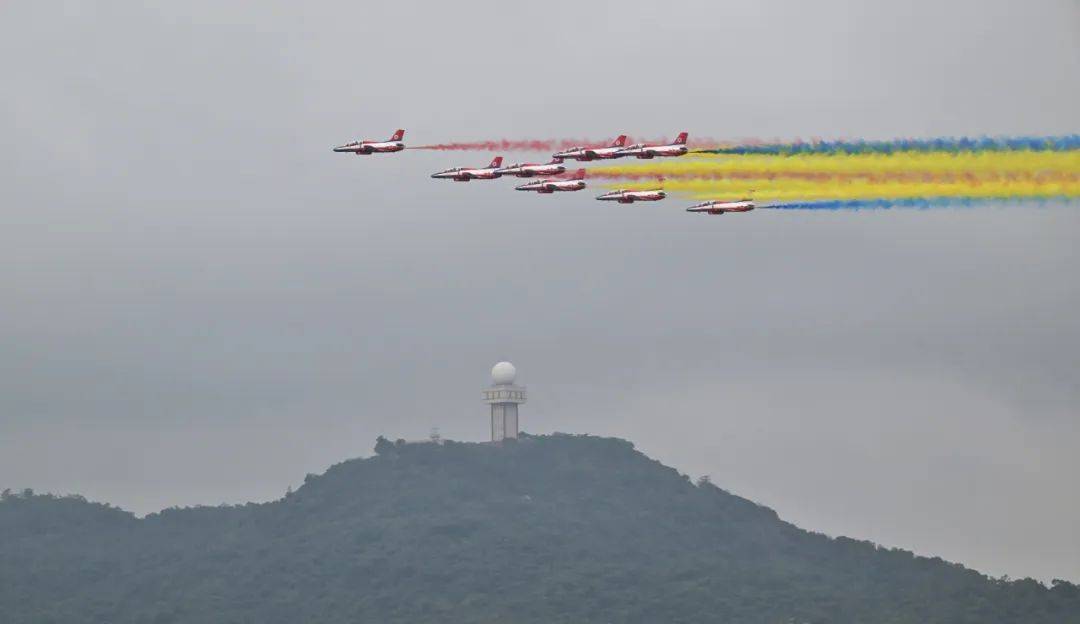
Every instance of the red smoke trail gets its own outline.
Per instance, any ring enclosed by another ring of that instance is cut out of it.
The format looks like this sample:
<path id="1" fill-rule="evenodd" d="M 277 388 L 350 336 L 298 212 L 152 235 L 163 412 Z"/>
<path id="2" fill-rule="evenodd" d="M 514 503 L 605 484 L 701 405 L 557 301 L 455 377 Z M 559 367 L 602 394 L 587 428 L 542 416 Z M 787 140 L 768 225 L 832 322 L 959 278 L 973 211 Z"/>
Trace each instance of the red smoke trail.
<path id="1" fill-rule="evenodd" d="M 614 137 L 605 140 L 585 139 L 492 139 L 461 142 L 451 142 L 407 147 L 408 149 L 447 151 L 499 151 L 554 152 L 579 147 L 605 147 L 611 145 Z M 733 142 L 718 141 L 711 139 L 691 139 L 687 142 L 692 149 L 715 149 L 736 144 Z M 674 140 L 669 138 L 651 139 L 636 139 L 628 136 L 626 144 L 642 143 L 655 144 L 669 144 Z"/>
<path id="2" fill-rule="evenodd" d="M 454 142 L 416 146 L 411 146 L 407 149 L 449 151 L 518 151 L 551 152 L 576 146 L 578 143 L 566 141 L 527 139 L 522 140 L 498 139 L 496 140 L 482 140 L 467 142 Z"/>

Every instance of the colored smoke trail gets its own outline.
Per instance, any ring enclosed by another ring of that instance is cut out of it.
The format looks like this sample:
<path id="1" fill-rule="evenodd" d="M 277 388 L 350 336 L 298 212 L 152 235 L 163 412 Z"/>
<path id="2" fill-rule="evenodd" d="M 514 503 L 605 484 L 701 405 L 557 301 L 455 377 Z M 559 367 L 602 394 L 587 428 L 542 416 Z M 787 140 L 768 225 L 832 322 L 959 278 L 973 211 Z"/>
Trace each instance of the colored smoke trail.
<path id="1" fill-rule="evenodd" d="M 1068 144 L 1060 141 L 1053 149 L 1039 151 L 1023 150 L 868 152 L 851 154 L 846 152 L 779 154 L 699 154 L 669 161 L 594 167 L 590 171 L 591 178 L 614 180 L 654 180 L 663 176 L 665 189 L 704 199 L 718 199 L 744 196 L 751 189 L 756 189 L 755 198 L 762 202 L 787 202 L 885 200 L 894 201 L 954 197 L 994 199 L 1027 198 L 1080 198 L 1080 149 L 1055 149 Z"/>
<path id="2" fill-rule="evenodd" d="M 1080 198 L 1080 185 L 1041 184 L 1030 182 L 983 182 L 975 184 L 964 182 L 899 183 L 847 182 L 822 184 L 817 182 L 768 179 L 748 180 L 688 180 L 666 178 L 663 185 L 666 190 L 684 193 L 700 199 L 719 199 L 743 197 L 752 190 L 755 198 L 761 201 L 798 201 L 852 199 L 906 199 L 931 197 L 1010 198 L 1056 197 Z"/>
<path id="3" fill-rule="evenodd" d="M 943 197 L 928 197 L 924 198 L 888 199 L 836 200 L 781 203 L 767 205 L 768 209 L 791 210 L 819 210 L 823 211 L 858 210 L 914 209 L 919 210 L 938 208 L 966 208 L 996 204 L 1003 206 L 1011 205 L 1021 202 L 1042 205 L 1056 201 L 1069 201 L 1064 197 L 1018 198 L 1003 199 L 998 198 Z"/>
<path id="4" fill-rule="evenodd" d="M 1080 149 L 1080 135 L 1016 137 L 975 137 L 878 140 L 798 140 L 787 142 L 747 139 L 736 141 L 694 137 L 692 133 L 688 145 L 698 153 L 745 155 L 750 154 L 774 155 L 815 154 L 889 154 L 907 152 L 964 153 L 971 152 L 1052 151 L 1074 151 Z M 553 152 L 583 146 L 609 146 L 614 137 L 606 139 L 551 138 L 547 139 L 487 139 L 410 146 L 406 149 L 449 151 Z M 650 139 L 629 137 L 627 143 L 669 144 L 673 137 Z"/>
<path id="5" fill-rule="evenodd" d="M 591 147 L 610 146 L 615 137 L 605 139 L 575 139 L 571 138 L 553 139 L 492 139 L 461 142 L 451 142 L 407 147 L 407 149 L 446 151 L 480 151 L 503 152 L 555 152 L 584 146 Z M 691 139 L 687 142 L 692 148 L 700 150 L 712 150 L 722 146 L 722 142 L 710 139 Z M 674 138 L 642 139 L 627 137 L 626 146 L 636 143 L 667 144 L 672 142 Z"/>
<path id="6" fill-rule="evenodd" d="M 504 152 L 522 151 L 531 152 L 553 152 L 574 147 L 580 145 L 592 145 L 594 142 L 577 142 L 571 139 L 557 140 L 548 139 L 544 140 L 534 139 L 515 140 L 505 139 L 483 140 L 468 142 L 455 142 L 416 146 L 410 146 L 406 149 L 448 151 L 481 151 Z"/>
<path id="7" fill-rule="evenodd" d="M 965 153 L 906 152 L 887 154 L 864 154 L 726 155 L 699 154 L 676 159 L 644 163 L 622 160 L 612 165 L 592 168 L 593 174 L 617 176 L 644 175 L 666 175 L 688 177 L 713 177 L 750 172 L 779 176 L 805 174 L 848 176 L 865 176 L 877 174 L 923 174 L 927 175 L 964 174 L 980 175 L 1013 174 L 1036 175 L 1041 173 L 1080 174 L 1080 150 L 1074 151 L 1033 151 Z"/>
<path id="8" fill-rule="evenodd" d="M 944 152 L 948 153 L 969 152 L 1034 151 L 1071 151 L 1080 149 L 1080 134 L 1054 137 L 977 137 L 876 140 L 844 140 L 828 141 L 817 139 L 806 142 L 799 140 L 788 142 L 769 142 L 753 139 L 701 150 L 706 153 L 729 154 L 767 154 L 780 155 L 803 154 L 889 154 L 899 152 Z"/>

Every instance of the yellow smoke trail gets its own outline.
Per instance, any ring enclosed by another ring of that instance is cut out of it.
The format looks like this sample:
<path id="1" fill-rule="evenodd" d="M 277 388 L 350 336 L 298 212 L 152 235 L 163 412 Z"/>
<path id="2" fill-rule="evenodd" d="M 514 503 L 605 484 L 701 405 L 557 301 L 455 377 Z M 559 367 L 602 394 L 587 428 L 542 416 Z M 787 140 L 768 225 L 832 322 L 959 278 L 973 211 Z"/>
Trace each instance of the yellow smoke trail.
<path id="1" fill-rule="evenodd" d="M 592 177 L 633 180 L 664 176 L 664 188 L 704 198 L 739 196 L 754 188 L 760 200 L 801 200 L 942 197 L 1010 198 L 1080 197 L 1080 151 L 1029 151 L 989 152 L 908 152 L 856 154 L 732 155 L 699 154 L 677 160 L 596 167 L 590 170 Z"/>

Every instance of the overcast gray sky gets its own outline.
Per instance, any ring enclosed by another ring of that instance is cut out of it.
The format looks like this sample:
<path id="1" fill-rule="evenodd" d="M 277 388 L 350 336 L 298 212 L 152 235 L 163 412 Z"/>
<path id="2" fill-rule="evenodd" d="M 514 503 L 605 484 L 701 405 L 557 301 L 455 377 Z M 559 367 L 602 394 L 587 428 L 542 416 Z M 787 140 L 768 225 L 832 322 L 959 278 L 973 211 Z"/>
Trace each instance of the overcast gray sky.
<path id="1" fill-rule="evenodd" d="M 762 212 L 713 218 L 686 215 L 679 200 L 639 207 L 600 205 L 589 192 L 555 197 L 524 196 L 502 182 L 455 185 L 427 177 L 445 166 L 486 163 L 491 154 L 412 152 L 360 159 L 328 151 L 351 137 L 385 137 L 401 126 L 413 144 L 466 139 L 691 134 L 715 137 L 868 137 L 1074 133 L 1080 130 L 1080 7 L 1075 1 L 789 2 L 322 3 L 176 3 L 169 9 L 122 2 L 6 3 L 0 10 L 0 300 L 0 485 L 79 493 L 144 514 L 168 506 L 272 499 L 335 462 L 370 453 L 376 436 L 422 438 L 435 425 L 449 438 L 480 441 L 488 431 L 479 393 L 495 360 L 512 359 L 532 395 L 521 417 L 528 432 L 583 432 L 624 437 L 666 463 L 772 507 L 802 527 L 942 556 L 991 574 L 1080 580 L 1080 313 L 1077 246 L 1080 212 L 1075 204 L 847 213 Z"/>

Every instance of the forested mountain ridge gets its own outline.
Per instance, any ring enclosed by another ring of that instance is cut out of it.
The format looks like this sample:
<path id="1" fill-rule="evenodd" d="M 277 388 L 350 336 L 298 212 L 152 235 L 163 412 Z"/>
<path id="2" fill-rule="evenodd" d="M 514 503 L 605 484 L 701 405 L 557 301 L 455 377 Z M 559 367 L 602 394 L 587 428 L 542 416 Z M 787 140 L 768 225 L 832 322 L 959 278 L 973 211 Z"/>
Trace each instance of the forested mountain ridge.
<path id="1" fill-rule="evenodd" d="M 374 457 L 343 462 L 319 476 L 309 475 L 302 487 L 273 503 L 166 510 L 139 520 L 127 512 L 77 498 L 5 493 L 0 506 L 0 623 L 157 623 L 550 622 L 943 623 L 1080 623 L 1080 588 L 1067 582 L 999 581 L 954 564 L 864 542 L 809 533 L 780 520 L 774 512 L 704 482 L 696 483 L 638 452 L 621 439 L 560 435 L 526 437 L 503 444 L 396 444 L 380 439 Z"/>

